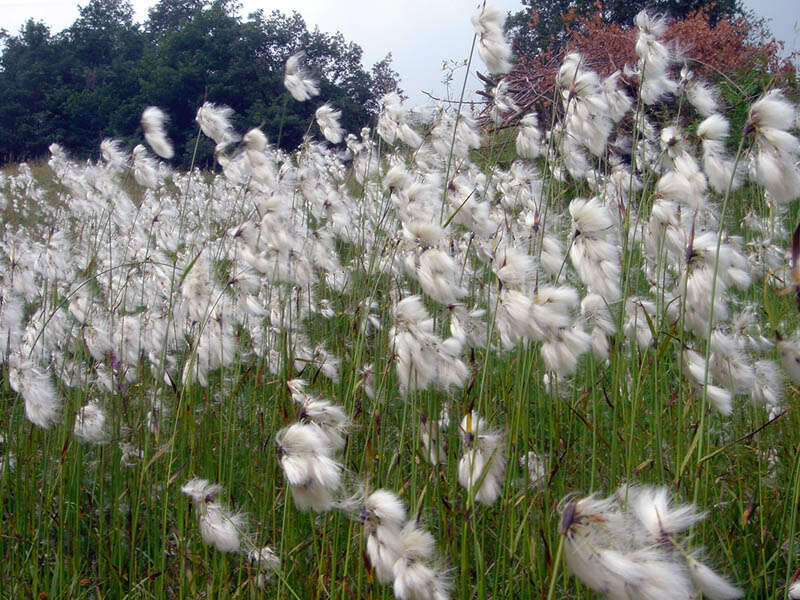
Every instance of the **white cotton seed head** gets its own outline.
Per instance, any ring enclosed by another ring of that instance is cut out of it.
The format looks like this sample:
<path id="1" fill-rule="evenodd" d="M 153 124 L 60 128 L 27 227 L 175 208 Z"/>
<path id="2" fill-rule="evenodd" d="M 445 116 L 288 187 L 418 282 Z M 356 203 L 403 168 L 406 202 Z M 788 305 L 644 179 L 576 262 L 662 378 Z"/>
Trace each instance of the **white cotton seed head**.
<path id="1" fill-rule="evenodd" d="M 391 583 L 394 579 L 394 566 L 400 558 L 402 553 L 402 541 L 399 528 L 383 526 L 378 526 L 368 531 L 366 542 L 366 550 L 368 558 L 380 583 L 385 584 Z"/>
<path id="2" fill-rule="evenodd" d="M 572 375 L 577 369 L 579 357 L 588 352 L 591 347 L 592 336 L 576 326 L 572 326 L 558 330 L 553 338 L 543 343 L 540 350 L 541 356 L 546 369 L 555 373 L 560 376 Z"/>
<path id="3" fill-rule="evenodd" d="M 579 299 L 577 292 L 573 287 L 565 285 L 563 286 L 541 286 L 534 297 L 534 303 L 539 306 L 551 308 L 556 312 L 566 315 L 568 311 L 574 308 L 578 305 Z M 553 323 L 553 327 L 564 327 L 565 325 L 560 322 Z"/>
<path id="4" fill-rule="evenodd" d="M 155 153 L 165 159 L 170 159 L 175 155 L 171 144 L 166 135 L 164 128 L 167 118 L 164 112 L 156 106 L 150 106 L 144 110 L 141 119 L 141 123 L 145 133 L 145 139 Z"/>
<path id="5" fill-rule="evenodd" d="M 607 232 L 614 224 L 614 220 L 609 210 L 597 196 L 591 199 L 577 198 L 570 203 L 569 208 L 570 215 L 572 216 L 574 230 L 581 235 L 594 236 Z"/>
<path id="6" fill-rule="evenodd" d="M 276 439 L 278 450 L 278 459 L 291 490 L 296 505 L 301 511 L 310 508 L 317 512 L 323 512 L 331 509 L 335 503 L 334 495 L 341 487 L 342 465 L 330 456 L 333 451 L 328 438 L 320 426 L 314 423 L 295 423 L 278 432 Z"/>
<path id="7" fill-rule="evenodd" d="M 60 415 L 61 402 L 51 378 L 32 361 L 21 357 L 17 354 L 11 354 L 9 358 L 9 383 L 12 389 L 22 396 L 25 404 L 25 414 L 27 419 L 39 427 L 47 429 L 57 421 Z"/>
<path id="8" fill-rule="evenodd" d="M 403 554 L 407 559 L 424 560 L 428 560 L 434 557 L 435 551 L 435 541 L 432 535 L 425 529 L 421 525 L 416 519 L 413 519 L 406 523 L 401 531 L 401 535 L 403 548 Z"/>
<path id="9" fill-rule="evenodd" d="M 757 384 L 752 386 L 751 395 L 752 403 L 757 406 L 762 406 L 767 408 L 772 413 L 778 410 L 781 406 L 784 395 L 783 375 L 778 366 L 773 360 L 758 360 L 754 365 L 754 378 Z"/>
<path id="10" fill-rule="evenodd" d="M 199 517 L 199 525 L 201 536 L 204 542 L 222 552 L 236 553 L 240 550 L 242 534 L 247 522 L 242 514 L 231 514 L 227 508 L 219 504 L 213 502 L 206 505 Z"/>
<path id="11" fill-rule="evenodd" d="M 689 574 L 693 582 L 703 595 L 711 600 L 734 600 L 744 596 L 744 592 L 732 584 L 726 579 L 702 563 L 693 556 L 688 557 Z"/>
<path id="12" fill-rule="evenodd" d="M 710 358 L 710 367 L 714 380 L 737 393 L 749 393 L 753 386 L 755 380 L 753 366 L 745 354 L 743 344 L 734 336 L 715 330 L 711 337 L 711 344 L 712 352 Z"/>
<path id="13" fill-rule="evenodd" d="M 506 461 L 503 448 L 499 443 L 490 447 L 480 448 L 473 448 L 467 451 L 459 461 L 458 470 L 459 484 L 466 489 L 474 491 L 476 501 L 487 506 L 493 504 L 499 497 L 502 492 L 503 484 L 503 477 L 506 465 Z"/>
<path id="14" fill-rule="evenodd" d="M 302 64 L 302 60 L 305 56 L 305 52 L 298 52 L 290 57 L 286 62 L 285 69 L 284 85 L 296 101 L 304 101 L 319 94 L 319 85 L 308 73 Z"/>
<path id="15" fill-rule="evenodd" d="M 719 104 L 716 98 L 714 90 L 708 84 L 694 80 L 689 82 L 686 88 L 686 94 L 689 101 L 702 116 L 708 117 L 714 114 L 719 108 Z"/>
<path id="16" fill-rule="evenodd" d="M 341 117 L 341 111 L 335 110 L 329 103 L 325 103 L 316 110 L 315 115 L 317 123 L 324 137 L 332 144 L 338 144 L 343 140 L 344 131 L 340 125 L 339 120 Z"/>
<path id="17" fill-rule="evenodd" d="M 725 416 L 729 416 L 733 412 L 732 395 L 730 391 L 721 387 L 710 384 L 706 386 L 706 397 L 713 407 Z"/>
<path id="18" fill-rule="evenodd" d="M 707 188 L 707 182 L 697 162 L 692 155 L 685 151 L 681 151 L 674 156 L 673 161 L 674 168 L 676 173 L 683 177 L 689 182 L 694 193 L 701 195 L 705 193 Z"/>
<path id="19" fill-rule="evenodd" d="M 660 101 L 666 97 L 674 95 L 677 88 L 677 83 L 665 76 L 650 76 L 645 79 L 640 88 L 640 96 L 645 104 L 653 104 Z"/>
<path id="20" fill-rule="evenodd" d="M 564 260 L 564 251 L 562 241 L 553 234 L 547 233 L 543 236 L 540 260 L 541 266 L 549 273 L 554 275 L 558 274 L 562 267 Z"/>
<path id="21" fill-rule="evenodd" d="M 367 496 L 361 503 L 360 519 L 364 524 L 364 533 L 366 537 L 366 549 L 369 560 L 374 569 L 379 582 L 388 583 L 394 579 L 393 568 L 403 551 L 403 546 L 401 533 L 406 517 L 405 507 L 400 499 L 393 493 L 387 490 L 379 489 Z"/>
<path id="22" fill-rule="evenodd" d="M 419 282 L 426 294 L 441 304 L 448 305 L 454 304 L 468 292 L 465 287 L 459 285 L 457 280 L 458 274 L 456 262 L 447 254 L 437 248 L 432 248 L 423 252 L 419 258 L 419 264 L 415 273 Z"/>
<path id="23" fill-rule="evenodd" d="M 384 489 L 380 489 L 373 492 L 363 500 L 362 515 L 366 520 L 372 520 L 377 525 L 393 527 L 401 529 L 406 519 L 406 510 L 404 504 L 393 492 Z"/>
<path id="24" fill-rule="evenodd" d="M 326 437 L 318 425 L 311 423 L 301 423 L 297 422 L 279 431 L 276 435 L 276 443 L 278 447 L 279 458 L 286 456 L 300 456 L 312 454 L 330 455 L 331 451 Z"/>
<path id="25" fill-rule="evenodd" d="M 281 563 L 280 558 L 270 546 L 264 546 L 260 548 L 254 548 L 250 550 L 247 556 L 248 562 L 262 570 L 267 571 L 266 576 L 272 575 L 271 572 L 279 570 Z"/>
<path id="26" fill-rule="evenodd" d="M 430 317 L 420 297 L 415 295 L 412 295 L 398 302 L 394 308 L 394 320 L 405 325 L 420 325 L 426 322 Z"/>
<path id="27" fill-rule="evenodd" d="M 564 554 L 568 567 L 584 584 L 593 589 L 606 592 L 624 589 L 624 584 L 617 573 L 622 567 L 616 566 L 616 572 L 609 571 L 609 567 L 615 565 L 614 556 L 607 554 L 609 544 L 613 542 L 613 532 L 609 530 L 612 525 L 621 521 L 618 508 L 613 497 L 605 499 L 590 496 L 579 500 L 572 499 L 563 505 L 560 532 L 565 537 Z M 606 552 L 602 561 L 600 552 Z"/>
<path id="28" fill-rule="evenodd" d="M 160 183 L 162 179 L 159 173 L 158 166 L 155 160 L 148 154 L 146 148 L 140 144 L 133 148 L 133 160 L 134 178 L 137 184 L 150 189 L 155 189 Z"/>
<path id="29" fill-rule="evenodd" d="M 566 54 L 558 71 L 556 77 L 556 81 L 560 88 L 566 89 L 574 86 L 581 72 L 581 64 L 583 59 L 580 53 L 572 51 Z"/>
<path id="30" fill-rule="evenodd" d="M 721 141 L 725 141 L 729 134 L 729 122 L 725 117 L 716 113 L 709 116 L 700 123 L 697 130 L 698 137 L 703 140 Z"/>
<path id="31" fill-rule="evenodd" d="M 669 493 L 666 488 L 627 486 L 617 494 L 623 497 L 627 495 L 630 510 L 656 542 L 664 536 L 673 536 L 687 529 L 696 523 L 705 518 L 705 514 L 697 511 L 696 507 L 691 504 L 687 504 L 675 506 L 670 502 Z"/>
<path id="32" fill-rule="evenodd" d="M 766 127 L 770 128 L 774 128 L 786 131 L 790 129 L 794 126 L 795 116 L 795 107 L 786 99 L 781 90 L 773 89 L 768 92 L 751 106 L 748 122 L 757 129 Z"/>
<path id="33" fill-rule="evenodd" d="M 605 79 L 602 83 L 602 92 L 608 107 L 608 115 L 614 123 L 620 122 L 631 109 L 633 105 L 633 102 L 626 92 L 619 87 L 619 79 L 621 75 L 621 71 L 616 71 Z"/>
<path id="34" fill-rule="evenodd" d="M 197 110 L 196 120 L 204 134 L 214 140 L 219 150 L 239 139 L 234 130 L 231 120 L 234 114 L 233 109 L 226 106 L 219 106 L 210 102 L 206 102 Z"/>
<path id="35" fill-rule="evenodd" d="M 646 565 L 633 557 L 618 551 L 611 549 L 604 549 L 599 551 L 597 559 L 602 569 L 618 579 L 618 581 L 623 581 L 632 587 L 637 588 L 643 584 L 647 576 Z"/>
<path id="36" fill-rule="evenodd" d="M 539 328 L 531 333 L 531 310 L 533 306 L 532 300 L 524 294 L 516 290 L 503 290 L 500 299 L 496 320 L 497 329 L 504 347 L 510 349 L 532 333 L 538 333 L 543 337 L 543 330 Z"/>
<path id="37" fill-rule="evenodd" d="M 405 560 L 401 557 L 395 564 L 393 570 L 394 577 L 393 590 L 395 597 L 399 600 L 446 600 L 449 596 L 448 590 L 449 586 L 447 581 L 442 574 L 425 563 Z"/>
<path id="38" fill-rule="evenodd" d="M 225 506 L 216 500 L 222 489 L 218 484 L 211 484 L 205 479 L 193 478 L 181 487 L 181 492 L 190 497 L 194 508 L 197 513 L 201 537 L 205 543 L 223 552 L 239 552 L 241 545 L 241 541 L 246 525 L 245 516 L 239 513 L 233 513 Z"/>
<path id="39" fill-rule="evenodd" d="M 762 185 L 779 204 L 785 204 L 800 196 L 800 169 L 791 155 L 775 147 L 765 145 L 760 147 L 756 155 L 754 172 L 756 180 Z"/>
<path id="40" fill-rule="evenodd" d="M 586 548 L 586 545 L 579 536 L 568 537 L 564 545 L 564 554 L 568 570 L 588 587 L 595 590 L 609 592 L 620 587 L 619 582 L 612 575 L 608 573 L 592 551 Z M 618 596 L 624 599 L 628 596 Z M 610 596 L 616 598 L 617 596 Z"/>
<path id="41" fill-rule="evenodd" d="M 652 549 L 639 550 L 632 558 L 644 565 L 645 577 L 638 591 L 639 597 L 667 600 L 680 599 L 691 600 L 695 597 L 692 583 L 688 576 L 685 564 L 666 554 L 662 550 Z"/>
<path id="42" fill-rule="evenodd" d="M 504 20 L 502 12 L 495 6 L 490 4 L 484 4 L 471 18 L 477 39 L 477 46 L 479 54 L 490 72 L 497 73 L 508 73 L 511 69 L 512 48 L 504 37 L 503 26 Z"/>
<path id="43" fill-rule="evenodd" d="M 741 186 L 742 180 L 741 173 L 742 169 L 738 168 L 734 171 L 734 162 L 726 157 L 723 150 L 724 144 L 721 142 L 711 141 L 703 142 L 703 168 L 708 180 L 710 186 L 718 193 L 723 194 L 727 192 L 729 185 L 731 190 L 736 190 Z"/>
<path id="44" fill-rule="evenodd" d="M 242 139 L 242 143 L 246 150 L 257 152 L 264 152 L 267 148 L 268 140 L 265 134 L 258 128 L 254 128 L 247 132 Z"/>
<path id="45" fill-rule="evenodd" d="M 335 405 L 328 400 L 316 398 L 305 393 L 293 393 L 293 399 L 302 405 L 297 419 L 302 423 L 312 423 L 317 425 L 321 433 L 327 438 L 328 446 L 334 451 L 343 450 L 345 443 L 345 434 L 351 429 L 351 421 L 341 406 Z"/>
<path id="46" fill-rule="evenodd" d="M 713 407 L 725 416 L 729 416 L 732 412 L 733 408 L 732 399 L 732 393 L 728 390 L 722 387 L 712 384 L 712 375 L 710 368 L 706 379 L 706 364 L 705 357 L 697 351 L 690 349 L 686 349 L 683 353 L 685 364 L 691 380 L 698 388 L 705 391 L 706 397 Z"/>
<path id="47" fill-rule="evenodd" d="M 786 339 L 782 339 L 777 342 L 776 346 L 778 350 L 782 367 L 789 378 L 795 385 L 800 385 L 800 347 L 795 340 Z"/>
<path id="48" fill-rule="evenodd" d="M 646 10 L 642 10 L 634 17 L 634 23 L 641 32 L 659 36 L 663 35 L 666 29 L 666 19 L 662 16 L 658 15 L 652 16 L 648 14 Z"/>
<path id="49" fill-rule="evenodd" d="M 674 505 L 666 489 L 647 486 L 625 485 L 609 498 L 602 499 L 592 496 L 578 500 L 572 499 L 562 504 L 561 533 L 564 537 L 564 554 L 570 570 L 589 587 L 611 598 L 667 600 L 674 599 L 688 600 L 702 594 L 715 600 L 732 600 L 742 596 L 741 591 L 700 563 L 688 547 L 689 538 L 680 534 L 705 516 L 692 505 Z"/>
<path id="50" fill-rule="evenodd" d="M 295 505 L 299 510 L 304 511 L 310 509 L 317 513 L 327 512 L 336 506 L 336 502 L 332 490 L 316 483 L 310 483 L 304 486 L 291 486 L 291 490 Z"/>
<path id="51" fill-rule="evenodd" d="M 609 302 L 617 300 L 621 294 L 620 287 L 621 272 L 618 245 L 608 240 L 606 235 L 599 237 L 592 237 L 580 235 L 574 239 L 569 251 L 570 259 L 581 280 L 585 283 L 590 292 L 597 293 Z"/>
<path id="52" fill-rule="evenodd" d="M 411 520 L 402 530 L 400 536 L 401 541 L 400 554 L 392 568 L 394 596 L 400 600 L 448 600 L 450 582 L 442 568 L 438 566 L 435 555 L 434 539 L 430 533 L 421 528 L 417 520 Z"/>
<path id="53" fill-rule="evenodd" d="M 95 444 L 104 444 L 108 442 L 108 433 L 106 429 L 106 413 L 101 407 L 94 403 L 90 402 L 79 410 L 76 416 L 73 431 L 76 436 L 88 442 Z"/>
<path id="54" fill-rule="evenodd" d="M 516 287 L 524 285 L 527 280 L 531 277 L 535 269 L 535 263 L 532 257 L 526 253 L 510 246 L 505 246 L 498 249 L 493 260 L 493 268 L 498 278 L 506 286 Z"/>
<path id="55" fill-rule="evenodd" d="M 594 328 L 591 333 L 591 350 L 593 355 L 597 361 L 604 361 L 608 359 L 609 351 L 609 340 L 606 334 L 599 328 Z"/>
<path id="56" fill-rule="evenodd" d="M 501 494 L 506 464 L 504 444 L 504 437 L 501 432 L 488 429 L 486 421 L 473 411 L 463 417 L 460 426 L 460 433 L 465 452 L 459 462 L 458 469 L 459 482 L 465 489 L 474 491 L 476 501 L 486 505 L 492 505 Z"/>
<path id="57" fill-rule="evenodd" d="M 121 142 L 110 139 L 104 139 L 101 144 L 101 155 L 103 159 L 110 168 L 116 171 L 124 169 L 127 165 L 127 157 L 121 146 Z"/>
<path id="58" fill-rule="evenodd" d="M 216 484 L 211 484 L 208 480 L 197 478 L 192 478 L 181 487 L 181 492 L 189 497 L 196 506 L 209 503 L 215 501 L 222 489 L 220 485 Z"/>
<path id="59" fill-rule="evenodd" d="M 680 204 L 687 205 L 691 208 L 695 209 L 700 207 L 702 203 L 702 199 L 698 197 L 689 180 L 684 176 L 674 171 L 668 171 L 661 176 L 656 185 L 656 192 L 659 197 Z"/>
<path id="60" fill-rule="evenodd" d="M 445 233 L 438 224 L 434 223 L 419 221 L 414 221 L 409 223 L 404 223 L 403 228 L 405 237 L 406 233 L 410 239 L 417 240 L 426 245 L 434 245 Z"/>
<path id="61" fill-rule="evenodd" d="M 519 157 L 524 158 L 532 159 L 541 155 L 545 150 L 542 144 L 542 133 L 538 126 L 538 118 L 536 113 L 529 113 L 520 120 L 516 142 L 517 153 Z"/>
<path id="62" fill-rule="evenodd" d="M 590 293 L 585 296 L 581 302 L 581 313 L 586 323 L 592 327 L 599 327 L 605 334 L 612 335 L 616 333 L 616 325 L 612 319 L 608 305 L 606 301 L 601 295 L 594 293 Z"/>
<path id="63" fill-rule="evenodd" d="M 489 3 L 484 3 L 482 7 L 477 10 L 471 17 L 471 21 L 476 34 L 479 35 L 485 35 L 492 34 L 503 27 L 504 20 L 503 12 L 496 5 Z"/>

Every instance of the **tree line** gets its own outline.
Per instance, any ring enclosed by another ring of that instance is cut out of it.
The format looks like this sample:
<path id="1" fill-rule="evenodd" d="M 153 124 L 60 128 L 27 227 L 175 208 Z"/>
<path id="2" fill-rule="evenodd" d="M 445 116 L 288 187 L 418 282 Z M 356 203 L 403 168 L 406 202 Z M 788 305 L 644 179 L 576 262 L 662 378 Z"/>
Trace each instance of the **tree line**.
<path id="1" fill-rule="evenodd" d="M 129 0 L 89 0 L 72 26 L 54 35 L 44 23 L 30 20 L 14 35 L 0 29 L 0 164 L 45 156 L 50 143 L 58 142 L 77 158 L 94 158 L 103 138 L 114 137 L 132 146 L 142 140 L 140 117 L 145 106 L 157 105 L 169 115 L 168 132 L 176 148 L 175 164 L 186 167 L 191 163 L 197 138 L 196 109 L 206 101 L 228 105 L 236 112 L 236 127 L 241 131 L 259 124 L 272 142 L 286 149 L 296 148 L 310 127 L 316 107 L 327 100 L 342 112 L 342 126 L 355 133 L 375 118 L 382 95 L 399 89 L 399 75 L 392 69 L 390 54 L 367 70 L 362 64 L 362 49 L 342 36 L 309 29 L 297 11 L 289 15 L 276 11 L 267 14 L 261 9 L 241 19 L 238 0 L 161 0 L 150 9 L 145 23 L 134 23 L 134 12 Z M 750 28 L 755 18 L 736 0 L 522 0 L 522 10 L 510 14 L 505 26 L 516 56 L 525 64 L 538 57 L 555 55 L 568 44 L 576 20 L 599 14 L 603 22 L 629 28 L 636 13 L 644 6 L 679 20 L 703 8 L 712 29 L 721 18 L 745 17 Z M 321 85 L 318 100 L 295 102 L 283 86 L 284 65 L 289 56 L 303 49 L 308 66 Z M 213 165 L 213 143 L 201 136 L 194 164 Z"/>
<path id="2" fill-rule="evenodd" d="M 196 110 L 206 101 L 228 105 L 236 112 L 237 127 L 241 131 L 259 124 L 270 140 L 286 148 L 296 148 L 312 123 L 314 110 L 325 100 L 342 112 L 342 126 L 355 133 L 375 115 L 382 94 L 398 89 L 399 77 L 391 68 L 391 54 L 367 70 L 362 64 L 362 49 L 339 34 L 309 31 L 300 14 L 256 11 L 244 19 L 237 15 L 240 7 L 236 0 L 161 0 L 149 12 L 146 22 L 137 24 L 129 0 L 89 0 L 72 26 L 54 35 L 44 23 L 29 19 L 13 36 L 0 29 L 0 164 L 45 156 L 50 143 L 57 142 L 76 158 L 96 157 L 101 140 L 112 136 L 132 146 L 143 138 L 139 119 L 145 106 L 157 105 L 169 115 L 168 132 L 176 148 L 175 163 L 186 167 L 191 161 L 197 139 Z M 296 102 L 283 87 L 284 65 L 291 54 L 304 50 L 306 64 L 320 81 L 320 101 Z M 213 161 L 213 144 L 201 137 L 195 164 L 208 167 Z"/>

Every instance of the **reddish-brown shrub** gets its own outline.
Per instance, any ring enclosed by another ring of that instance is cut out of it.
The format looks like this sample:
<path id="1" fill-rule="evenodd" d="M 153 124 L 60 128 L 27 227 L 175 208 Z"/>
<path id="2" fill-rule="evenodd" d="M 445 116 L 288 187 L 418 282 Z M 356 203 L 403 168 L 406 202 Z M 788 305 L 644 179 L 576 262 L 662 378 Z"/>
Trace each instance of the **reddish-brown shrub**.
<path id="1" fill-rule="evenodd" d="M 548 111 L 553 92 L 553 82 L 564 55 L 572 50 L 582 53 L 588 67 L 605 76 L 622 69 L 625 64 L 634 64 L 637 59 L 634 49 L 637 30 L 632 24 L 625 28 L 603 20 L 603 2 L 596 2 L 597 10 L 590 15 L 578 16 L 574 10 L 564 16 L 566 27 L 566 44 L 556 45 L 535 56 L 522 55 L 513 71 L 507 75 L 510 92 L 523 114 L 533 109 Z M 671 21 L 663 38 L 671 44 L 677 55 L 682 57 L 698 72 L 713 81 L 723 78 L 735 78 L 754 68 L 780 77 L 792 77 L 795 73 L 791 60 L 796 57 L 781 58 L 783 43 L 757 33 L 744 19 L 723 17 L 715 27 L 710 27 L 707 9 L 697 12 L 682 20 Z M 537 16 L 535 12 L 531 16 L 531 25 L 535 26 Z"/>

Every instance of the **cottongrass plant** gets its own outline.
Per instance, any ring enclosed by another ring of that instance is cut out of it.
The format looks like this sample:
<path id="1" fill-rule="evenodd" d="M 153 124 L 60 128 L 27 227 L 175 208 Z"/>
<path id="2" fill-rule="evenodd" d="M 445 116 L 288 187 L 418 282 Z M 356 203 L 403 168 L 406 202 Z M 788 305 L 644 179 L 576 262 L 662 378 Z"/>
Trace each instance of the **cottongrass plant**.
<path id="1" fill-rule="evenodd" d="M 319 94 L 319 89 L 318 82 L 312 78 L 305 67 L 302 63 L 305 56 L 305 52 L 298 52 L 289 57 L 286 63 L 285 68 L 284 85 L 296 101 L 304 101 Z"/>
<path id="2" fill-rule="evenodd" d="M 165 159 L 171 159 L 174 155 L 174 151 L 171 143 L 167 137 L 164 128 L 167 118 L 166 114 L 159 108 L 151 106 L 145 109 L 142 115 L 141 122 L 145 135 L 145 139 L 156 154 Z"/>
<path id="3" fill-rule="evenodd" d="M 222 490 L 221 486 L 214 484 L 202 479 L 191 479 L 181 487 L 181 492 L 189 497 L 197 514 L 201 536 L 204 542 L 222 552 L 236 553 L 240 551 L 242 546 L 242 539 L 245 534 L 246 520 L 242 514 L 231 512 L 229 508 L 219 502 L 218 497 Z"/>
<path id="4" fill-rule="evenodd" d="M 460 425 L 460 431 L 464 453 L 459 461 L 458 470 L 459 483 L 473 494 L 477 501 L 486 505 L 491 505 L 496 501 L 502 491 L 506 462 L 505 452 L 503 446 L 504 440 L 501 432 L 489 429 L 483 419 L 473 411 L 464 416 Z"/>
<path id="5" fill-rule="evenodd" d="M 682 533 L 706 516 L 690 504 L 675 506 L 665 488 L 623 486 L 608 498 L 591 497 L 567 500 L 562 510 L 561 533 L 564 538 L 564 554 L 570 570 L 588 586 L 613 599 L 692 599 L 700 593 L 713 600 L 731 600 L 742 597 L 745 593 L 699 560 L 697 551 L 688 549 L 686 540 L 681 539 Z"/>
<path id="6" fill-rule="evenodd" d="M 19 165 L 0 174 L 4 234 L 0 240 L 0 423 L 0 488 L 9 598 L 140 594 L 158 597 L 255 597 L 265 586 L 278 598 L 393 595 L 399 599 L 586 595 L 585 586 L 611 598 L 735 598 L 759 589 L 791 595 L 797 564 L 798 499 L 796 385 L 800 384 L 796 299 L 797 271 L 790 246 L 800 185 L 795 107 L 785 92 L 769 91 L 753 100 L 743 129 L 727 115 L 718 92 L 663 40 L 664 20 L 643 12 L 637 18 L 636 62 L 603 79 L 577 53 L 568 54 L 559 70 L 551 122 L 522 114 L 514 137 L 487 124 L 515 115 L 501 77 L 484 112 L 441 106 L 420 114 L 393 93 L 383 97 L 375 128 L 344 132 L 336 107 L 320 101 L 303 143 L 291 154 L 278 149 L 259 128 L 237 132 L 231 108 L 208 101 L 197 112 L 198 133 L 214 140 L 217 171 L 171 169 L 163 113 L 150 107 L 142 116 L 146 141 L 128 152 L 119 141 L 103 140 L 98 163 L 78 163 L 55 144 L 47 166 Z M 498 9 L 482 4 L 473 19 L 477 52 L 492 73 L 507 73 L 512 61 Z M 298 101 L 314 102 L 320 88 L 296 53 L 286 63 L 286 90 Z M 248 517 L 220 501 L 223 485 Z M 618 488 L 610 498 L 573 494 Z M 566 575 L 561 556 L 580 581 Z"/>
<path id="7" fill-rule="evenodd" d="M 314 423 L 297 422 L 283 429 L 276 434 L 277 455 L 296 505 L 301 511 L 310 508 L 317 512 L 324 512 L 333 508 L 336 500 L 335 496 L 341 487 L 342 466 L 333 456 L 334 449 L 330 444 L 330 440 L 322 428 Z"/>
<path id="8" fill-rule="evenodd" d="M 422 527 L 418 520 L 412 518 L 403 528 L 400 533 L 400 551 L 399 556 L 393 567 L 393 592 L 397 600 L 446 600 L 450 597 L 449 593 L 450 583 L 448 575 L 442 566 L 438 564 L 435 549 L 435 541 L 432 535 Z"/>

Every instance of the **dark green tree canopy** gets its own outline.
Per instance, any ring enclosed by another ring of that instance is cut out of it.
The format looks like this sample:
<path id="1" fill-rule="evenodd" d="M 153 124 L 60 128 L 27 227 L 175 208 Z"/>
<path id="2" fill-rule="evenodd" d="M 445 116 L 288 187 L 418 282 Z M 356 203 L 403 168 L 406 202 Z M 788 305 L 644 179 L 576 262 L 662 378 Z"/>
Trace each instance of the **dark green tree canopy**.
<path id="1" fill-rule="evenodd" d="M 708 9 L 711 26 L 715 25 L 723 16 L 745 15 L 740 0 L 610 0 L 600 3 L 596 0 L 522 0 L 523 10 L 510 14 L 506 23 L 506 28 L 514 44 L 514 48 L 517 55 L 536 53 L 548 47 L 559 46 L 564 42 L 564 17 L 572 11 L 579 16 L 601 10 L 604 21 L 625 27 L 632 26 L 635 15 L 643 9 L 647 9 L 653 14 L 662 14 L 674 18 L 683 18 L 701 9 Z"/>
<path id="2" fill-rule="evenodd" d="M 71 27 L 53 36 L 45 25 L 31 20 L 14 35 L 5 36 L 0 57 L 0 163 L 44 156 L 50 143 L 57 142 L 77 157 L 96 157 L 101 139 L 114 136 L 132 145 L 141 141 L 140 115 L 149 104 L 161 107 L 169 116 L 168 132 L 176 148 L 176 162 L 188 165 L 197 135 L 196 110 L 206 101 L 228 105 L 236 111 L 236 127 L 241 131 L 260 125 L 271 140 L 290 150 L 296 146 L 310 126 L 316 108 L 327 100 L 342 112 L 342 126 L 355 133 L 375 116 L 381 95 L 398 87 L 398 76 L 391 68 L 390 55 L 368 70 L 362 64 L 362 49 L 342 36 L 309 29 L 300 15 L 258 11 L 242 19 L 237 0 L 161 0 L 149 12 L 147 21 L 140 25 L 134 22 L 134 13 L 129 0 L 89 0 Z M 293 100 L 283 86 L 284 66 L 289 56 L 302 49 L 306 54 L 306 63 L 320 83 L 320 96 L 302 103 Z M 201 141 L 198 165 L 213 165 L 213 143 Z"/>

